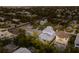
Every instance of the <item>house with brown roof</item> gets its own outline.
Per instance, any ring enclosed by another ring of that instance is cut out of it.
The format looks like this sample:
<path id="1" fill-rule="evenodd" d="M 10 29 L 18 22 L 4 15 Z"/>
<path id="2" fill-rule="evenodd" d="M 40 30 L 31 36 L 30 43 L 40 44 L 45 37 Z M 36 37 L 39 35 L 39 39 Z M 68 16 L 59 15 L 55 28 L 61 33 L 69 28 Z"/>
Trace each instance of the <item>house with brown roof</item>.
<path id="1" fill-rule="evenodd" d="M 63 31 L 58 31 L 60 32 L 56 32 L 56 39 L 54 41 L 54 45 L 58 48 L 63 49 L 61 48 L 65 49 L 68 43 L 69 39 L 69 34 Z"/>

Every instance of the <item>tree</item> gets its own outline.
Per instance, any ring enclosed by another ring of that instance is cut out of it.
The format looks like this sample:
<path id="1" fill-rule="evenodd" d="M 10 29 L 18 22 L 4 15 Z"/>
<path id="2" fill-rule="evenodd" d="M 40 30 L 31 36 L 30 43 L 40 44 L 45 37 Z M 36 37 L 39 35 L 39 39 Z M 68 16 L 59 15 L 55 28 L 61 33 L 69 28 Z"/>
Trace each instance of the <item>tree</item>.
<path id="1" fill-rule="evenodd" d="M 26 44 L 26 36 L 24 34 L 20 34 L 14 39 L 14 43 L 17 45 L 21 46 L 25 46 Z"/>
<path id="2" fill-rule="evenodd" d="M 79 51 L 74 47 L 74 43 L 76 36 L 74 35 L 73 34 L 70 38 L 69 43 L 68 41 L 68 45 L 64 52 L 69 53 L 67 52 L 72 53 L 73 53 L 77 51 Z"/>

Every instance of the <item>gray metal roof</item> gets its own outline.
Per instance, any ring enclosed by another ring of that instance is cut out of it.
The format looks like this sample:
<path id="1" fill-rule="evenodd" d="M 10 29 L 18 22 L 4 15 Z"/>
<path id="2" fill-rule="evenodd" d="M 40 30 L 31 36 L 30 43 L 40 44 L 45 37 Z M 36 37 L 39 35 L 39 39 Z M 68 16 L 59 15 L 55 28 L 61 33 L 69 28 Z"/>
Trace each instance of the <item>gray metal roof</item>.
<path id="1" fill-rule="evenodd" d="M 75 40 L 75 47 L 79 47 L 79 33 L 78 33 Z"/>
<path id="2" fill-rule="evenodd" d="M 20 48 L 13 52 L 14 53 L 31 53 L 31 51 L 30 51 L 26 48 L 21 48 L 23 47 Z"/>

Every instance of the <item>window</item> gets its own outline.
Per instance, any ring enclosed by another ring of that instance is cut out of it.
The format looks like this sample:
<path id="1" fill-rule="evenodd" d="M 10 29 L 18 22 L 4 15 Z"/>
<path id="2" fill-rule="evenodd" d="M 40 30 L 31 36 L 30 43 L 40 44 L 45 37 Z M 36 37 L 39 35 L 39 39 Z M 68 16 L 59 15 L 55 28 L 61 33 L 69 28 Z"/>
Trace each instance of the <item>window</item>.
<path id="1" fill-rule="evenodd" d="M 79 46 L 79 44 L 75 44 L 78 46 Z"/>

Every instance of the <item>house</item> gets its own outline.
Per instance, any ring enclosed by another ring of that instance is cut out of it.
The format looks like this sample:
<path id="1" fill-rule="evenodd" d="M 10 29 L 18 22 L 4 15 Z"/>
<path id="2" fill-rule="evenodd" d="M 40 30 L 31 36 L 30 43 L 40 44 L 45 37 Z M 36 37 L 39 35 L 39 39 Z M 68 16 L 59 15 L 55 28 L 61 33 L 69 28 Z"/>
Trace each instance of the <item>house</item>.
<path id="1" fill-rule="evenodd" d="M 30 15 L 30 12 L 26 11 L 24 13 L 28 15 Z"/>
<path id="2" fill-rule="evenodd" d="M 36 36 L 34 35 L 39 35 L 41 32 L 42 31 L 38 29 L 34 29 L 32 25 L 28 24 L 19 28 L 25 30 L 25 34 L 27 35 Z"/>
<path id="3" fill-rule="evenodd" d="M 31 53 L 31 51 L 26 48 L 20 47 L 22 48 L 20 48 L 13 52 L 14 53 Z"/>
<path id="4" fill-rule="evenodd" d="M 15 37 L 15 35 L 11 33 L 6 29 L 0 29 L 0 37 L 3 41 L 5 37 L 6 38 L 11 38 Z"/>
<path id="5" fill-rule="evenodd" d="M 7 21 L 5 22 L 0 22 L 0 26 L 5 28 L 6 26 L 6 28 L 11 26 L 12 25 L 11 21 Z"/>
<path id="6" fill-rule="evenodd" d="M 0 21 L 2 22 L 6 19 L 4 17 L 0 17 Z"/>
<path id="7" fill-rule="evenodd" d="M 4 25 L 6 23 L 4 22 L 0 22 L 0 25 Z"/>
<path id="8" fill-rule="evenodd" d="M 32 36 L 39 35 L 41 32 L 41 30 L 36 29 L 32 29 L 29 28 L 25 29 L 26 36 L 27 35 L 31 35 Z"/>
<path id="9" fill-rule="evenodd" d="M 6 14 L 11 15 L 15 16 L 17 14 L 13 12 L 11 12 Z"/>
<path id="10" fill-rule="evenodd" d="M 40 21 L 40 25 L 43 25 L 48 22 L 47 19 L 42 20 Z"/>
<path id="11" fill-rule="evenodd" d="M 31 16 L 31 13 L 27 11 L 23 10 L 24 11 L 18 11 L 17 14 L 28 16 Z"/>
<path id="12" fill-rule="evenodd" d="M 10 53 L 18 49 L 20 47 L 18 46 L 17 46 L 12 43 L 10 44 L 9 44 L 3 47 L 5 50 L 4 52 L 9 53 Z"/>
<path id="13" fill-rule="evenodd" d="M 12 22 L 7 20 L 5 23 L 6 26 L 7 24 L 7 28 L 13 27 L 12 26 Z"/>
<path id="14" fill-rule="evenodd" d="M 52 41 L 55 37 L 56 36 L 55 32 L 51 26 L 47 26 L 42 32 L 39 36 L 40 39 L 46 41 Z"/>
<path id="15" fill-rule="evenodd" d="M 10 28 L 14 28 L 18 26 L 15 24 L 10 24 L 9 26 Z"/>
<path id="16" fill-rule="evenodd" d="M 56 40 L 55 38 L 54 43 L 55 47 L 57 47 L 57 48 L 62 50 L 65 49 L 68 43 L 69 39 L 69 34 L 64 31 L 58 31 L 60 32 L 56 32 Z"/>
<path id="17" fill-rule="evenodd" d="M 75 40 L 75 47 L 79 47 L 79 33 L 78 33 Z"/>
<path id="18" fill-rule="evenodd" d="M 20 19 L 13 19 L 11 20 L 15 23 L 19 23 L 20 21 Z"/>

